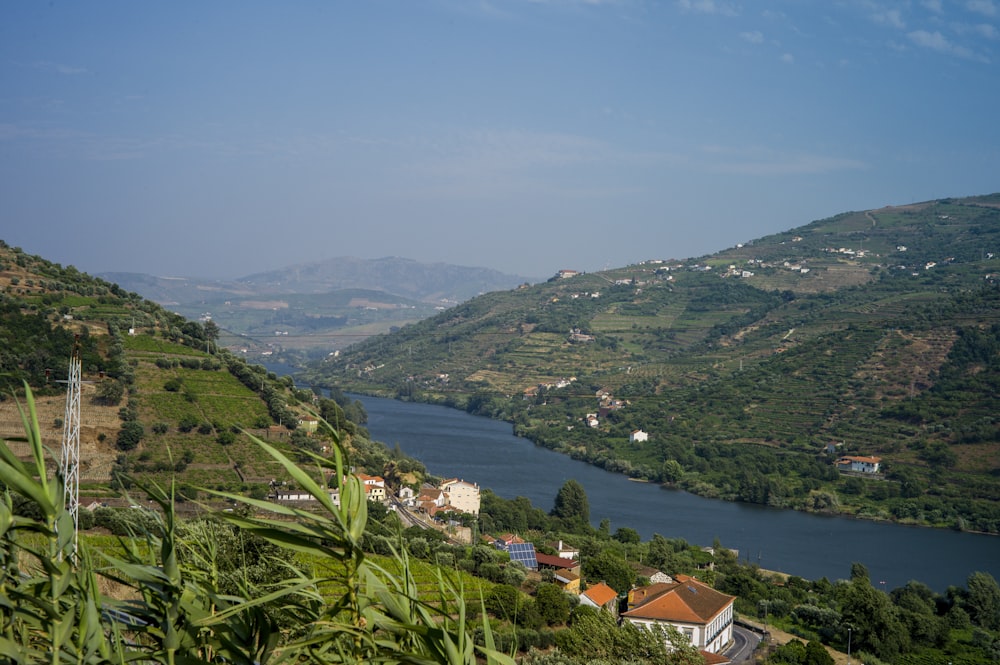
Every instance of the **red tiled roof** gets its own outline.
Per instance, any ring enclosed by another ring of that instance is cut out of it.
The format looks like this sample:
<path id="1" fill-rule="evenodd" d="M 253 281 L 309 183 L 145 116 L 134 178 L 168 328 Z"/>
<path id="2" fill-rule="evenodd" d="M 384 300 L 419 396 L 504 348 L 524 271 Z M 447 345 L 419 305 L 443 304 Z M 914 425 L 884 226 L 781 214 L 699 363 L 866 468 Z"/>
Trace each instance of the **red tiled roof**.
<path id="1" fill-rule="evenodd" d="M 566 565 L 575 565 L 574 561 L 554 555 L 550 555 L 538 552 L 536 552 L 536 559 L 539 565 L 554 568 L 563 568 L 568 566 Z"/>
<path id="2" fill-rule="evenodd" d="M 676 582 L 670 584 L 662 583 L 635 590 L 630 594 L 630 609 L 623 615 L 629 617 L 694 624 L 706 624 L 734 601 L 735 597 L 724 594 L 688 576 L 678 575 Z"/>

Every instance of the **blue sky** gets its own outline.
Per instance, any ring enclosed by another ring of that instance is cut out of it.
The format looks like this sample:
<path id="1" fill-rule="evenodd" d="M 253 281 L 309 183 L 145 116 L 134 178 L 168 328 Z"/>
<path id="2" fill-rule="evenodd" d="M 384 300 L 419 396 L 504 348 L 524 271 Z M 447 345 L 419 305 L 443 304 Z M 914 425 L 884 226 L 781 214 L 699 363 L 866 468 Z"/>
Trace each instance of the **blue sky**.
<path id="1" fill-rule="evenodd" d="M 666 0 L 370 0 L 351 2 L 55 2 L 0 3 L 0 240 L 85 272 L 123 271 L 224 278 L 339 256 L 407 258 L 490 268 L 544 278 L 563 268 L 592 271 L 647 259 L 696 256 L 848 210 L 1000 191 L 1000 0 Z"/>

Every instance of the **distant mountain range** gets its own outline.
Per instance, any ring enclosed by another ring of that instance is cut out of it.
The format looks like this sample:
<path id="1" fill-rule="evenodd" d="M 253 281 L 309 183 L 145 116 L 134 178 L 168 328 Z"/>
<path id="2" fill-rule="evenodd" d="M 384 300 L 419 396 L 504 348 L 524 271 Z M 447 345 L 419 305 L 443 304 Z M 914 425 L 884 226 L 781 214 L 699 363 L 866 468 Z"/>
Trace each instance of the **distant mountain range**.
<path id="1" fill-rule="evenodd" d="M 487 292 L 510 289 L 532 280 L 526 277 L 506 274 L 490 269 L 437 263 L 427 264 L 395 256 L 368 260 L 342 256 L 324 261 L 304 263 L 228 281 L 183 277 L 160 277 L 138 273 L 107 272 L 96 275 L 194 320 L 209 318 L 230 334 L 222 339 L 227 345 L 321 353 L 327 353 L 355 341 L 431 316 L 436 312 Z"/>

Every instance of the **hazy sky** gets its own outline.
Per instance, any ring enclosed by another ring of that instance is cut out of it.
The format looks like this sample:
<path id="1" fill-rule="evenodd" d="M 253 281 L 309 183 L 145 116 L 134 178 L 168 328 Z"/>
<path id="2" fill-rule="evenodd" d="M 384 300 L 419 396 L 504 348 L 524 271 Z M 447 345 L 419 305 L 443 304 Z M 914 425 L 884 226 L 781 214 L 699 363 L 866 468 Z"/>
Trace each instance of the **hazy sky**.
<path id="1" fill-rule="evenodd" d="M 1000 0 L 433 0 L 286 2 L 70 2 L 0 3 L 0 240 L 84 272 L 125 271 L 226 278 L 340 255 L 373 258 L 391 255 L 546 277 L 563 268 L 592 271 L 647 259 L 697 256 L 844 211 L 1000 190 Z"/>

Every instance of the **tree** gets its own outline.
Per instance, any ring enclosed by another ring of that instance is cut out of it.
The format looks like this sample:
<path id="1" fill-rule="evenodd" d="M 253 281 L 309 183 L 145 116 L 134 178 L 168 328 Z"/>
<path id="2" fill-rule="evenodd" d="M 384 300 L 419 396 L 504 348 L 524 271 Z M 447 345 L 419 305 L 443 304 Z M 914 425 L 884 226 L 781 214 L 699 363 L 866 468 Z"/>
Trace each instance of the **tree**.
<path id="1" fill-rule="evenodd" d="M 853 641 L 858 650 L 870 651 L 881 659 L 891 661 L 909 648 L 910 639 L 905 626 L 900 619 L 897 608 L 892 604 L 887 594 L 873 588 L 870 581 L 867 570 L 863 565 L 856 563 L 852 565 L 851 580 L 840 585 L 837 595 L 842 607 L 842 626 L 851 628 Z"/>
<path id="2" fill-rule="evenodd" d="M 803 665 L 834 665 L 834 659 L 820 642 L 815 641 L 811 641 L 806 645 L 804 657 Z"/>
<path id="3" fill-rule="evenodd" d="M 549 626 L 563 624 L 568 620 L 570 612 L 570 605 L 568 596 L 558 585 L 551 583 L 541 583 L 538 588 L 535 597 L 536 608 L 543 621 Z"/>
<path id="4" fill-rule="evenodd" d="M 619 593 L 625 593 L 632 587 L 636 579 L 635 570 L 626 562 L 608 549 L 592 557 L 585 558 L 582 568 L 584 575 L 588 581 L 594 582 L 603 581 Z"/>
<path id="5" fill-rule="evenodd" d="M 485 599 L 485 608 L 493 617 L 516 623 L 518 614 L 522 608 L 523 602 L 521 594 L 516 588 L 505 584 L 496 584 Z"/>
<path id="6" fill-rule="evenodd" d="M 684 470 L 680 463 L 674 459 L 669 459 L 664 462 L 661 473 L 662 480 L 666 483 L 677 483 L 683 476 Z"/>
<path id="7" fill-rule="evenodd" d="M 565 655 L 583 662 L 665 663 L 672 665 L 692 665 L 704 663 L 704 659 L 688 640 L 671 627 L 664 629 L 657 626 L 647 630 L 626 621 L 619 626 L 610 613 L 582 606 L 573 611 L 569 629 L 556 632 L 556 644 Z"/>
<path id="8" fill-rule="evenodd" d="M 122 383 L 116 379 L 110 378 L 105 378 L 97 385 L 97 398 L 102 404 L 109 405 L 118 405 L 124 396 L 124 387 Z"/>
<path id="9" fill-rule="evenodd" d="M 618 541 L 624 544 L 639 544 L 641 541 L 641 536 L 636 530 L 629 527 L 619 527 L 615 532 L 613 538 Z"/>
<path id="10" fill-rule="evenodd" d="M 141 423 L 137 421 L 131 420 L 123 423 L 121 428 L 118 433 L 116 444 L 118 449 L 124 451 L 132 450 L 137 447 L 144 435 L 144 429 Z"/>
<path id="11" fill-rule="evenodd" d="M 588 498 L 582 485 L 573 478 L 565 482 L 557 493 L 551 515 L 563 521 L 568 527 L 579 528 L 589 526 L 590 518 Z"/>
<path id="12" fill-rule="evenodd" d="M 974 624 L 986 630 L 995 631 L 1000 630 L 1000 588 L 994 578 L 989 573 L 981 572 L 974 572 L 969 577 L 967 581 L 968 594 L 966 600 L 966 606 Z"/>
<path id="13" fill-rule="evenodd" d="M 218 325 L 210 319 L 203 323 L 203 331 L 205 339 L 212 344 L 217 341 L 220 335 L 221 331 Z"/>

